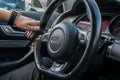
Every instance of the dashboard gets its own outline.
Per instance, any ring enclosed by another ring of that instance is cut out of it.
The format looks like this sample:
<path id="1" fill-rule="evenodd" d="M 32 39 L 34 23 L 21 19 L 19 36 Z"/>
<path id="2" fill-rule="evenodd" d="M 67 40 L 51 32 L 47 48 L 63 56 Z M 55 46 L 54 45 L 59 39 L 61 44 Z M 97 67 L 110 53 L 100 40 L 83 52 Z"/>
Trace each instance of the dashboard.
<path id="1" fill-rule="evenodd" d="M 110 37 L 114 39 L 115 40 L 112 45 L 109 46 L 107 50 L 108 52 L 106 56 L 117 61 L 120 61 L 120 52 L 119 54 L 120 50 L 120 14 L 118 13 L 112 13 L 108 12 L 110 13 L 101 13 L 102 19 L 102 31 L 103 35 L 105 34 L 110 36 L 107 37 Z M 83 15 L 71 16 L 66 17 L 61 21 L 68 21 L 73 23 L 77 25 L 77 27 L 81 28 L 85 30 L 91 31 L 92 29 L 90 21 L 86 14 L 81 14 Z"/>
<path id="2" fill-rule="evenodd" d="M 89 31 L 91 30 L 91 25 L 89 20 L 87 16 L 85 15 L 87 14 L 83 15 L 84 16 L 80 17 L 74 21 L 76 25 L 86 30 L 90 30 Z M 102 32 L 105 32 L 106 31 L 108 26 L 109 26 L 110 21 L 112 18 L 114 14 L 110 13 L 112 14 L 107 13 L 103 13 L 105 14 L 102 14 Z"/>
<path id="3" fill-rule="evenodd" d="M 113 19 L 112 19 L 110 24 L 109 27 L 109 31 L 111 34 L 112 35 L 117 39 L 120 39 L 120 15 L 115 16 Z"/>
<path id="4" fill-rule="evenodd" d="M 115 13 L 102 13 L 102 32 L 109 34 L 115 38 L 116 39 L 120 40 L 120 15 Z M 91 31 L 91 28 L 92 30 L 91 24 L 86 14 L 81 15 L 83 16 L 71 16 L 64 19 L 63 21 L 69 21 L 74 23 L 79 27 L 85 30 Z"/>

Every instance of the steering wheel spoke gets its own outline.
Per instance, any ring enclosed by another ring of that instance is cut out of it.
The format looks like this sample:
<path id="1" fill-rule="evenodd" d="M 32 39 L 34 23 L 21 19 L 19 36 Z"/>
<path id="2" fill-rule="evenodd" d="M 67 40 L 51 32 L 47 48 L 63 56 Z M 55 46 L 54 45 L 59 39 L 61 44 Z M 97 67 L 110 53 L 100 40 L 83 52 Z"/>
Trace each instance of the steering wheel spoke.
<path id="1" fill-rule="evenodd" d="M 60 64 L 56 62 L 54 62 L 50 69 L 51 70 L 57 72 L 65 72 L 62 70 L 64 70 L 67 64 L 67 63 L 64 64 Z"/>
<path id="2" fill-rule="evenodd" d="M 42 42 L 47 42 L 49 38 L 50 33 L 46 33 L 42 35 Z"/>
<path id="3" fill-rule="evenodd" d="M 77 28 L 78 30 L 78 44 L 85 45 L 86 45 L 88 41 L 88 37 L 90 32 L 89 31 Z"/>

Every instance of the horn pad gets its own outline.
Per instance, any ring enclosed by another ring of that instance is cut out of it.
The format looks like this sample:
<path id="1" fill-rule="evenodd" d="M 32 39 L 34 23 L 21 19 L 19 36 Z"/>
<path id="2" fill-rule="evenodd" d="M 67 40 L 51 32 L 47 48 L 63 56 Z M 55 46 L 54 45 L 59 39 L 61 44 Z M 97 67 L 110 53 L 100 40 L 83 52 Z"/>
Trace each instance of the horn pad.
<path id="1" fill-rule="evenodd" d="M 74 23 L 67 22 L 63 22 L 65 23 L 60 23 L 54 27 L 54 28 L 50 34 L 47 45 L 48 52 L 49 54 L 52 59 L 59 63 L 63 63 L 67 61 L 69 61 L 70 57 L 72 56 L 73 52 L 75 49 L 77 42 L 77 30 L 76 25 L 72 24 Z"/>

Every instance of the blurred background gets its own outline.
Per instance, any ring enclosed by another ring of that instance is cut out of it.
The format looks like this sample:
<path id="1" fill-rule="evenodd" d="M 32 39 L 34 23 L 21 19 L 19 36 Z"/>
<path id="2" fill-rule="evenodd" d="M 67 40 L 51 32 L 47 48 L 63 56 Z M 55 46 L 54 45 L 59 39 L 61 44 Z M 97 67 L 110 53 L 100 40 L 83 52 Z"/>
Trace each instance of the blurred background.
<path id="1" fill-rule="evenodd" d="M 19 11 L 38 11 L 45 10 L 48 6 L 53 0 L 0 0 L 0 7 L 5 9 L 9 10 L 13 9 Z M 59 6 L 56 11 L 60 13 L 62 13 L 64 11 L 71 9 L 71 7 L 73 3 L 75 0 L 68 0 L 65 2 L 61 5 L 60 4 L 60 8 Z M 67 4 L 68 3 L 70 4 Z"/>

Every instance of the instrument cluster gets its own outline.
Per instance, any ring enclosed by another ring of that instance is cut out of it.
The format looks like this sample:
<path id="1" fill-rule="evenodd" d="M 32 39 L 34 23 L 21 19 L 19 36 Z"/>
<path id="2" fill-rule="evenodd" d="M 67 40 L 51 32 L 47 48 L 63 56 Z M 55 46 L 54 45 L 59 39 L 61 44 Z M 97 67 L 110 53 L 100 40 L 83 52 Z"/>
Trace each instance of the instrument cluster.
<path id="1" fill-rule="evenodd" d="M 81 17 L 79 17 L 79 18 L 75 20 L 75 24 L 79 27 L 83 29 L 91 31 L 90 30 L 92 29 L 91 24 L 87 16 L 85 15 Z M 112 15 L 110 14 L 103 14 L 102 17 L 102 32 L 105 32 L 107 29 L 110 23 L 110 21 L 112 17 Z"/>
<path id="2" fill-rule="evenodd" d="M 113 36 L 118 39 L 120 39 L 120 15 L 118 15 L 112 19 L 109 26 L 109 31 L 111 34 Z"/>
<path id="3" fill-rule="evenodd" d="M 103 32 L 107 33 L 111 35 L 117 39 L 120 39 L 120 15 L 117 15 L 113 13 L 103 13 L 102 16 L 102 32 Z M 85 30 L 91 31 L 92 29 L 91 24 L 89 20 L 89 19 L 85 13 L 84 15 L 80 16 L 71 16 L 64 19 L 63 21 L 69 21 L 74 23 L 79 27 Z"/>

